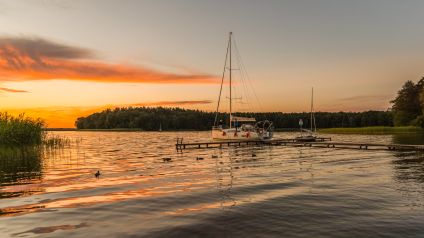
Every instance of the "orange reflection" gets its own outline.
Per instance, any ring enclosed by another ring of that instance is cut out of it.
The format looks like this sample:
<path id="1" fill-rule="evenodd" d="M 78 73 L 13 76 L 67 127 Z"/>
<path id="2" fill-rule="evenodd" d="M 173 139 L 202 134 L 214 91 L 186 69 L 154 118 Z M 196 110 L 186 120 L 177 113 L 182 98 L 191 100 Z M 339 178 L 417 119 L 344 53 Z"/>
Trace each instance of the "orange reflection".
<path id="1" fill-rule="evenodd" d="M 155 187 L 136 190 L 131 190 L 120 192 L 116 192 L 99 195 L 58 199 L 37 204 L 33 204 L 13 207 L 9 207 L 0 209 L 0 216 L 13 216 L 36 212 L 42 209 L 68 208 L 72 208 L 97 204 L 102 203 L 106 203 L 117 202 L 125 200 L 159 196 L 163 196 L 168 194 L 191 191 L 205 188 L 212 184 L 210 181 L 199 181 L 197 182 L 192 182 L 170 183 Z"/>

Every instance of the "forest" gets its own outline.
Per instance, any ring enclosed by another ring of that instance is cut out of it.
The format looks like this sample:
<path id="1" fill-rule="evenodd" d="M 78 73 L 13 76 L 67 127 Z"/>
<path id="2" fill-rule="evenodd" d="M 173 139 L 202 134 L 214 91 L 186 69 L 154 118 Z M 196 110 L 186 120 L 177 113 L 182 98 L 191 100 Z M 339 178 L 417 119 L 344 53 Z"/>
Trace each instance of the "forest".
<path id="1" fill-rule="evenodd" d="M 149 131 L 164 130 L 208 130 L 213 126 L 215 118 L 215 113 L 197 110 L 191 110 L 179 108 L 149 107 L 124 107 L 122 108 L 109 109 L 84 117 L 78 118 L 75 123 L 76 129 L 136 129 Z M 416 84 L 412 81 L 406 81 L 395 97 L 391 102 L 393 107 L 387 111 L 342 112 L 316 112 L 315 115 L 317 128 L 346 128 L 361 127 L 384 126 L 409 126 L 424 127 L 424 76 Z M 268 119 L 273 122 L 276 129 L 283 129 L 298 128 L 299 119 L 303 119 L 304 127 L 310 127 L 309 119 L 311 115 L 307 112 L 301 113 L 262 112 L 260 113 L 234 113 L 238 116 L 255 117 L 257 121 Z M 219 113 L 218 118 L 228 123 L 229 119 L 227 114 Z"/>
<path id="2" fill-rule="evenodd" d="M 84 117 L 78 118 L 74 125 L 79 129 L 136 129 L 148 131 L 157 131 L 160 127 L 164 130 L 210 130 L 214 123 L 215 113 L 196 110 L 191 110 L 178 108 L 150 107 L 129 107 L 127 108 L 121 108 L 109 109 Z M 318 128 L 346 127 L 387 126 L 393 126 L 393 120 L 391 111 L 367 111 L 365 112 L 338 112 L 334 113 L 326 112 L 315 112 L 316 124 Z M 268 112 L 264 113 L 236 113 L 237 116 L 244 116 L 255 117 L 257 121 L 268 119 L 273 122 L 276 129 L 281 129 L 298 128 L 299 119 L 303 119 L 305 128 L 309 126 L 310 113 L 295 113 Z M 217 117 L 228 123 L 229 119 L 227 114 L 221 113 Z"/>

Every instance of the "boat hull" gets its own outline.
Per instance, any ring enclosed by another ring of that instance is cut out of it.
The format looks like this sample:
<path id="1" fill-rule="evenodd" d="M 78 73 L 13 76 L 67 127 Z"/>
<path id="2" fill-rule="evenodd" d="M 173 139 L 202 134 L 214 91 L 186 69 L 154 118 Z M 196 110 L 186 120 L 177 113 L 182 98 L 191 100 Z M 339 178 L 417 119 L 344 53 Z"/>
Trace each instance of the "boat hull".
<path id="1" fill-rule="evenodd" d="M 272 135 L 268 132 L 261 134 L 254 131 L 243 131 L 232 128 L 233 129 L 213 129 L 212 132 L 212 139 L 217 140 L 262 140 L 271 139 Z"/>
<path id="2" fill-rule="evenodd" d="M 295 140 L 299 142 L 315 142 L 317 137 L 313 136 L 298 136 L 300 137 L 296 137 Z"/>

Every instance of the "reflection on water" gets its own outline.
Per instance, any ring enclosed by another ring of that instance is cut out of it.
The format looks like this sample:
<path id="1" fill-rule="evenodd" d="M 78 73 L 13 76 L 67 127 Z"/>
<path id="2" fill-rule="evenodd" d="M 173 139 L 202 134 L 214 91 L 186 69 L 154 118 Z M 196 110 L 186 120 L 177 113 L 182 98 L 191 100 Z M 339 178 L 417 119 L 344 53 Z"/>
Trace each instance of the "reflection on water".
<path id="1" fill-rule="evenodd" d="M 13 234 L 13 236 L 18 236 L 27 233 L 41 234 L 55 232 L 53 231 L 60 230 L 68 230 L 81 228 L 87 226 L 87 224 L 83 223 L 75 225 L 65 225 L 46 227 L 38 227 L 24 232 Z"/>
<path id="2" fill-rule="evenodd" d="M 42 156 L 42 152 L 39 148 L 33 147 L 18 148 L 12 147 L 8 147 L 4 148 L 0 148 L 0 183 L 2 187 L 14 185 L 14 187 L 19 186 L 23 187 L 26 185 L 36 183 L 40 181 L 42 176 L 42 162 L 41 158 Z M 13 189 L 6 192 L 2 192 L 5 190 L 0 190 L 0 198 L 14 197 L 26 195 L 32 192 L 28 190 L 19 189 L 16 193 Z"/>
<path id="3" fill-rule="evenodd" d="M 417 145 L 424 144 L 424 133 L 408 133 L 404 134 L 396 134 L 392 136 L 393 138 L 393 143 L 400 144 L 406 144 Z"/>
<path id="4" fill-rule="evenodd" d="M 189 141 L 208 140 L 209 132 L 57 132 L 56 134 L 70 138 L 71 146 L 57 150 L 17 149 L 0 150 L 0 229 L 5 236 L 24 237 L 40 236 L 47 237 L 67 236 L 82 237 L 95 235 L 104 237 L 223 236 L 353 237 L 373 237 L 378 236 L 393 237 L 424 236 L 424 186 L 424 154 L 408 152 L 350 150 L 329 148 L 277 147 L 260 146 L 217 149 L 176 151 L 174 145 L 176 137 L 183 137 Z M 377 135 L 334 135 L 333 139 L 339 141 L 418 144 L 423 143 L 424 137 L 415 135 Z M 294 137 L 289 133 L 277 133 L 276 137 Z M 102 172 L 97 179 L 93 174 L 98 170 Z M 163 161 L 166 156 L 172 161 Z"/>

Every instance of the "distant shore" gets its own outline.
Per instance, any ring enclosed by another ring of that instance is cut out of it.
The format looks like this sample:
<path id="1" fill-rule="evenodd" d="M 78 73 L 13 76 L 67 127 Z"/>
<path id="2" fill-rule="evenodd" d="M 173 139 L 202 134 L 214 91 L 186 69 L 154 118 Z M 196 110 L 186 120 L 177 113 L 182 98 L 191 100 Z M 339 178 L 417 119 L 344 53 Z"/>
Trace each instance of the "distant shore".
<path id="1" fill-rule="evenodd" d="M 139 132 L 143 131 L 148 132 L 160 132 L 158 131 L 148 130 L 144 130 L 137 128 L 122 128 L 102 129 L 87 129 L 67 128 L 44 128 L 45 131 L 95 131 L 116 132 Z M 275 130 L 273 131 L 280 132 L 294 132 L 299 131 L 299 128 L 275 128 Z M 208 130 L 203 130 L 187 129 L 183 129 L 181 130 L 162 130 L 165 132 L 170 132 L 189 131 L 210 131 Z"/>
<path id="2" fill-rule="evenodd" d="M 424 133 L 424 129 L 422 128 L 410 126 L 400 127 L 391 127 L 377 126 L 375 127 L 369 127 L 347 128 L 329 128 L 319 129 L 320 134 L 321 133 L 332 134 L 395 134 L 416 133 Z"/>
<path id="3" fill-rule="evenodd" d="M 377 126 L 375 127 L 368 127 L 346 128 L 325 128 L 317 130 L 319 133 L 328 134 L 394 134 L 417 133 L 424 133 L 424 129 L 422 128 L 409 126 L 405 127 L 391 127 Z M 65 128 L 45 128 L 44 131 L 65 131 L 96 132 L 143 132 L 141 131 L 150 132 L 159 132 L 157 131 L 148 131 L 136 128 L 125 128 L 103 129 L 87 129 Z M 300 130 L 297 128 L 276 128 L 275 131 L 278 132 L 296 132 Z M 170 132 L 193 131 L 199 131 L 197 130 L 189 130 L 186 129 L 182 130 L 164 130 L 164 132 Z"/>

